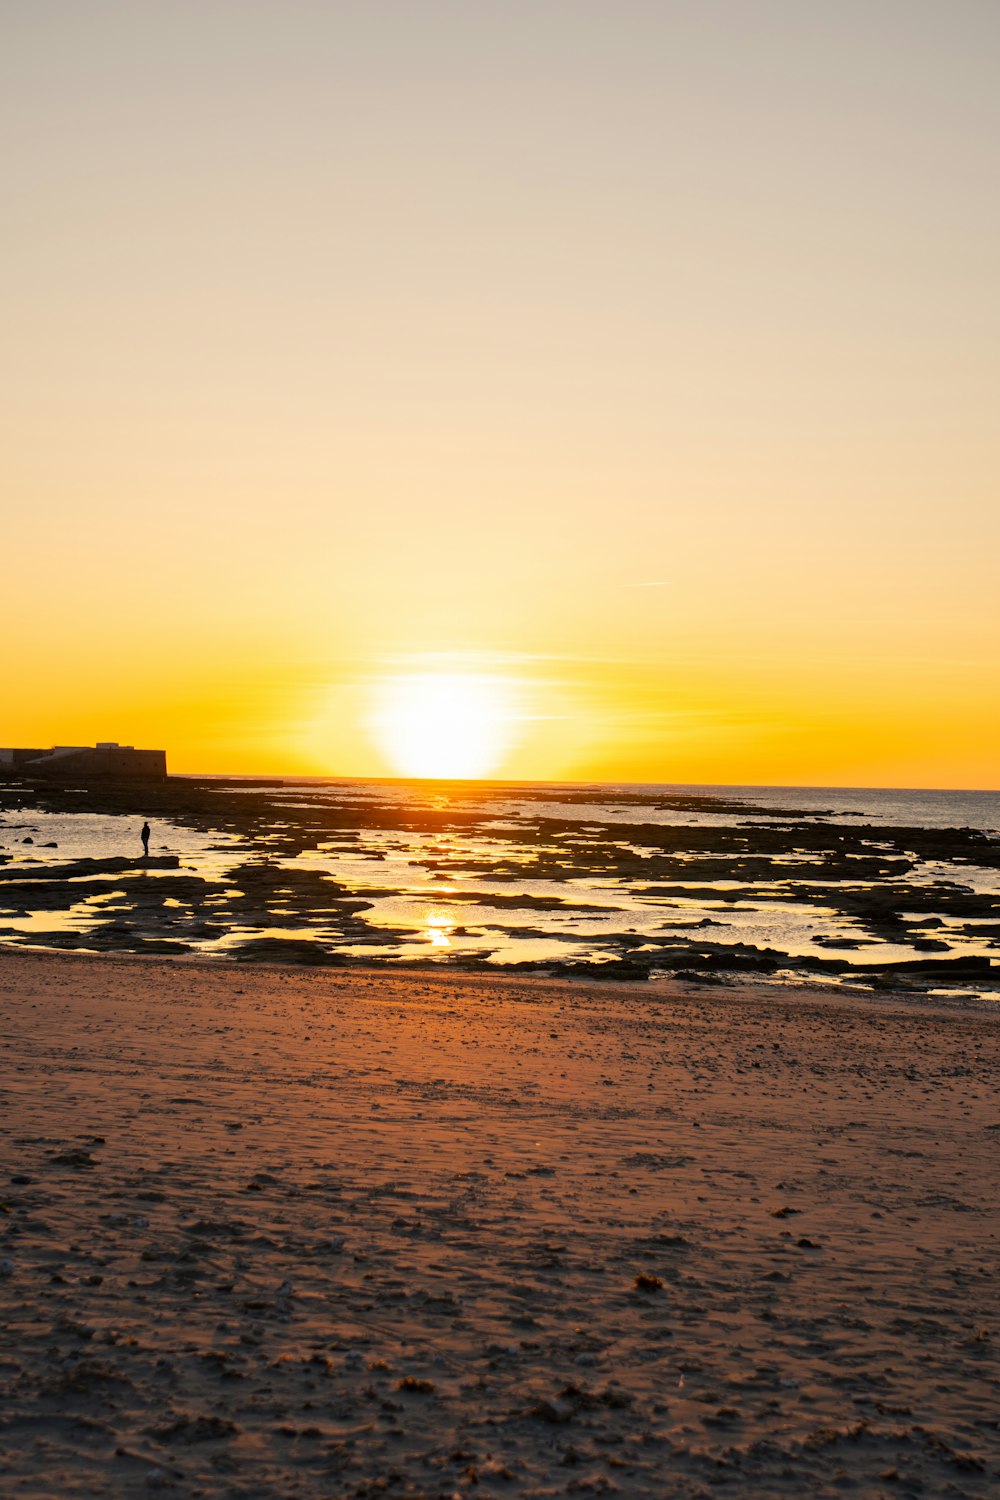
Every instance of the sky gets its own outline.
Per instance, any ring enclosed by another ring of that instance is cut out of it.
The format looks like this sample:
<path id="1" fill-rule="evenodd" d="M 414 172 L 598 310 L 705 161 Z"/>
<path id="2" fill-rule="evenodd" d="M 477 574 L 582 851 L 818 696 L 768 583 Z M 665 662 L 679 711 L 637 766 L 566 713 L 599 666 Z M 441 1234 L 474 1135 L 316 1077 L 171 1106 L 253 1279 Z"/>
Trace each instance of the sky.
<path id="1" fill-rule="evenodd" d="M 112 739 L 166 749 L 172 771 L 366 776 L 406 772 L 415 701 L 436 717 L 422 768 L 477 735 L 496 742 L 476 771 L 521 779 L 1000 788 L 1000 422 L 1000 89 L 1000 6 L 977 0 L 297 0 L 4 0 L 0 7 L 0 205 L 4 262 L 0 356 L 0 744 L 43 745 Z"/>

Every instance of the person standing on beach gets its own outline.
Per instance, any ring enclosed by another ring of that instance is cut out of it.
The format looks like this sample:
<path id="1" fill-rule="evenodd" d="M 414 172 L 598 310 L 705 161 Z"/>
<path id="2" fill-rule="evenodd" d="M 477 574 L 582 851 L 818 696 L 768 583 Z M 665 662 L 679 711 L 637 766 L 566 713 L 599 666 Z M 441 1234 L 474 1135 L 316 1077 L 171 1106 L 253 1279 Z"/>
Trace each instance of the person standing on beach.
<path id="1" fill-rule="evenodd" d="M 149 853 L 149 848 L 150 828 L 148 822 L 144 822 L 140 835 L 143 847 L 144 857 L 148 859 Z"/>

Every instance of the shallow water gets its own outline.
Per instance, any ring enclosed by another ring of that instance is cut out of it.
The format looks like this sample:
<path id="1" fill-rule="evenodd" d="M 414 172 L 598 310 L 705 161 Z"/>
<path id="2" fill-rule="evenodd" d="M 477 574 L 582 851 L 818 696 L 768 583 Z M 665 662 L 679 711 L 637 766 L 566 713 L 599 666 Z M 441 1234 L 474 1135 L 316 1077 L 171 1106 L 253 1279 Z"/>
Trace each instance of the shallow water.
<path id="1" fill-rule="evenodd" d="M 152 817 L 151 853 L 179 855 L 180 871 L 156 868 L 65 880 L 65 900 L 54 902 L 50 883 L 43 901 L 21 886 L 20 903 L 0 913 L 0 940 L 87 948 L 168 942 L 196 954 L 229 956 L 250 940 L 308 941 L 342 957 L 387 960 L 479 961 L 495 965 L 654 960 L 658 948 L 695 941 L 776 951 L 789 962 L 834 957 L 852 966 L 927 959 L 930 942 L 944 958 L 1000 957 L 1000 870 L 969 859 L 906 858 L 907 840 L 897 830 L 1000 829 L 1000 793 L 654 786 L 456 788 L 392 783 L 294 782 L 267 791 L 268 817 L 244 831 Z M 101 812 L 63 812 L 24 807 L 0 813 L 0 874 L 43 869 L 79 859 L 136 858 L 142 818 Z M 841 873 L 882 858 L 887 872 L 858 889 L 899 895 L 899 932 L 876 931 L 866 916 L 838 910 L 851 879 L 815 879 L 817 855 L 803 830 L 826 826 L 855 830 Z M 735 868 L 733 854 L 700 847 L 709 830 L 746 830 L 748 854 L 774 829 L 787 829 L 787 848 L 767 843 L 768 876 L 748 880 Z M 330 911 L 327 876 L 368 905 L 344 916 Z M 238 825 L 242 788 L 228 784 L 221 789 Z M 338 809 L 361 814 L 372 809 L 372 824 L 338 823 Z M 432 831 L 411 825 L 430 811 L 441 821 Z M 657 830 L 673 830 L 668 857 L 656 842 Z M 972 917 L 954 915 L 948 905 L 978 903 Z M 910 910 L 915 891 L 931 898 L 931 909 Z M 976 990 L 993 995 L 993 974 Z M 671 862 L 667 876 L 655 868 L 664 856 Z M 690 846 L 675 833 L 690 828 Z"/>

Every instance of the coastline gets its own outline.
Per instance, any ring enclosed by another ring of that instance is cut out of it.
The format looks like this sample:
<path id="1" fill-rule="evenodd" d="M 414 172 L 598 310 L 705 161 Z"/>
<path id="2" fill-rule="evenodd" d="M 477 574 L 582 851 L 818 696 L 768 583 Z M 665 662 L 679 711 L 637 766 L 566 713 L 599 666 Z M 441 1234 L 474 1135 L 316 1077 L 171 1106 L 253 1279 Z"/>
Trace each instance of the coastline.
<path id="1" fill-rule="evenodd" d="M 778 788 L 757 803 L 717 790 L 396 785 L 369 783 L 236 787 L 224 780 L 143 787 L 127 784 L 79 789 L 8 787 L 10 806 L 0 817 L 0 942 L 66 951 L 186 954 L 323 967 L 433 962 L 465 972 L 533 973 L 624 982 L 667 977 L 865 984 L 873 989 L 970 990 L 986 998 L 1000 995 L 999 797 L 972 811 L 961 796 L 923 807 L 909 794 L 884 794 L 882 803 L 858 809 L 842 803 L 792 807 Z M 136 855 L 140 821 L 153 818 L 153 855 Z"/>
<path id="2" fill-rule="evenodd" d="M 809 989 L 648 981 L 637 985 L 393 967 L 306 970 L 148 956 L 60 954 L 0 948 L 5 1163 L 1 1294 L 6 1305 L 0 1471 L 11 1494 L 148 1493 L 150 1488 L 206 1495 L 400 1495 L 609 1493 L 703 1495 L 728 1478 L 749 1495 L 893 1493 L 988 1495 L 1000 1474 L 996 1286 L 1000 1213 L 994 1179 L 1000 1019 L 993 1007 Z"/>

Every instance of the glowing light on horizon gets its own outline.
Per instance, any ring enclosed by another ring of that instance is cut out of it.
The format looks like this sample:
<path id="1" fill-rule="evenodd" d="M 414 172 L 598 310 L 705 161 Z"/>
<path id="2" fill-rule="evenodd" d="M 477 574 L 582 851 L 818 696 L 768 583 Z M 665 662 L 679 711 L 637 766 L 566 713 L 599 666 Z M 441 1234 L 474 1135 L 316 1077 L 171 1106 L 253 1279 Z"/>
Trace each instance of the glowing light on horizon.
<path id="1" fill-rule="evenodd" d="M 517 721 L 512 683 L 500 677 L 461 672 L 424 672 L 384 679 L 375 685 L 375 707 L 368 725 L 385 759 L 400 775 L 440 779 L 476 779 L 497 772 L 514 741 Z"/>

